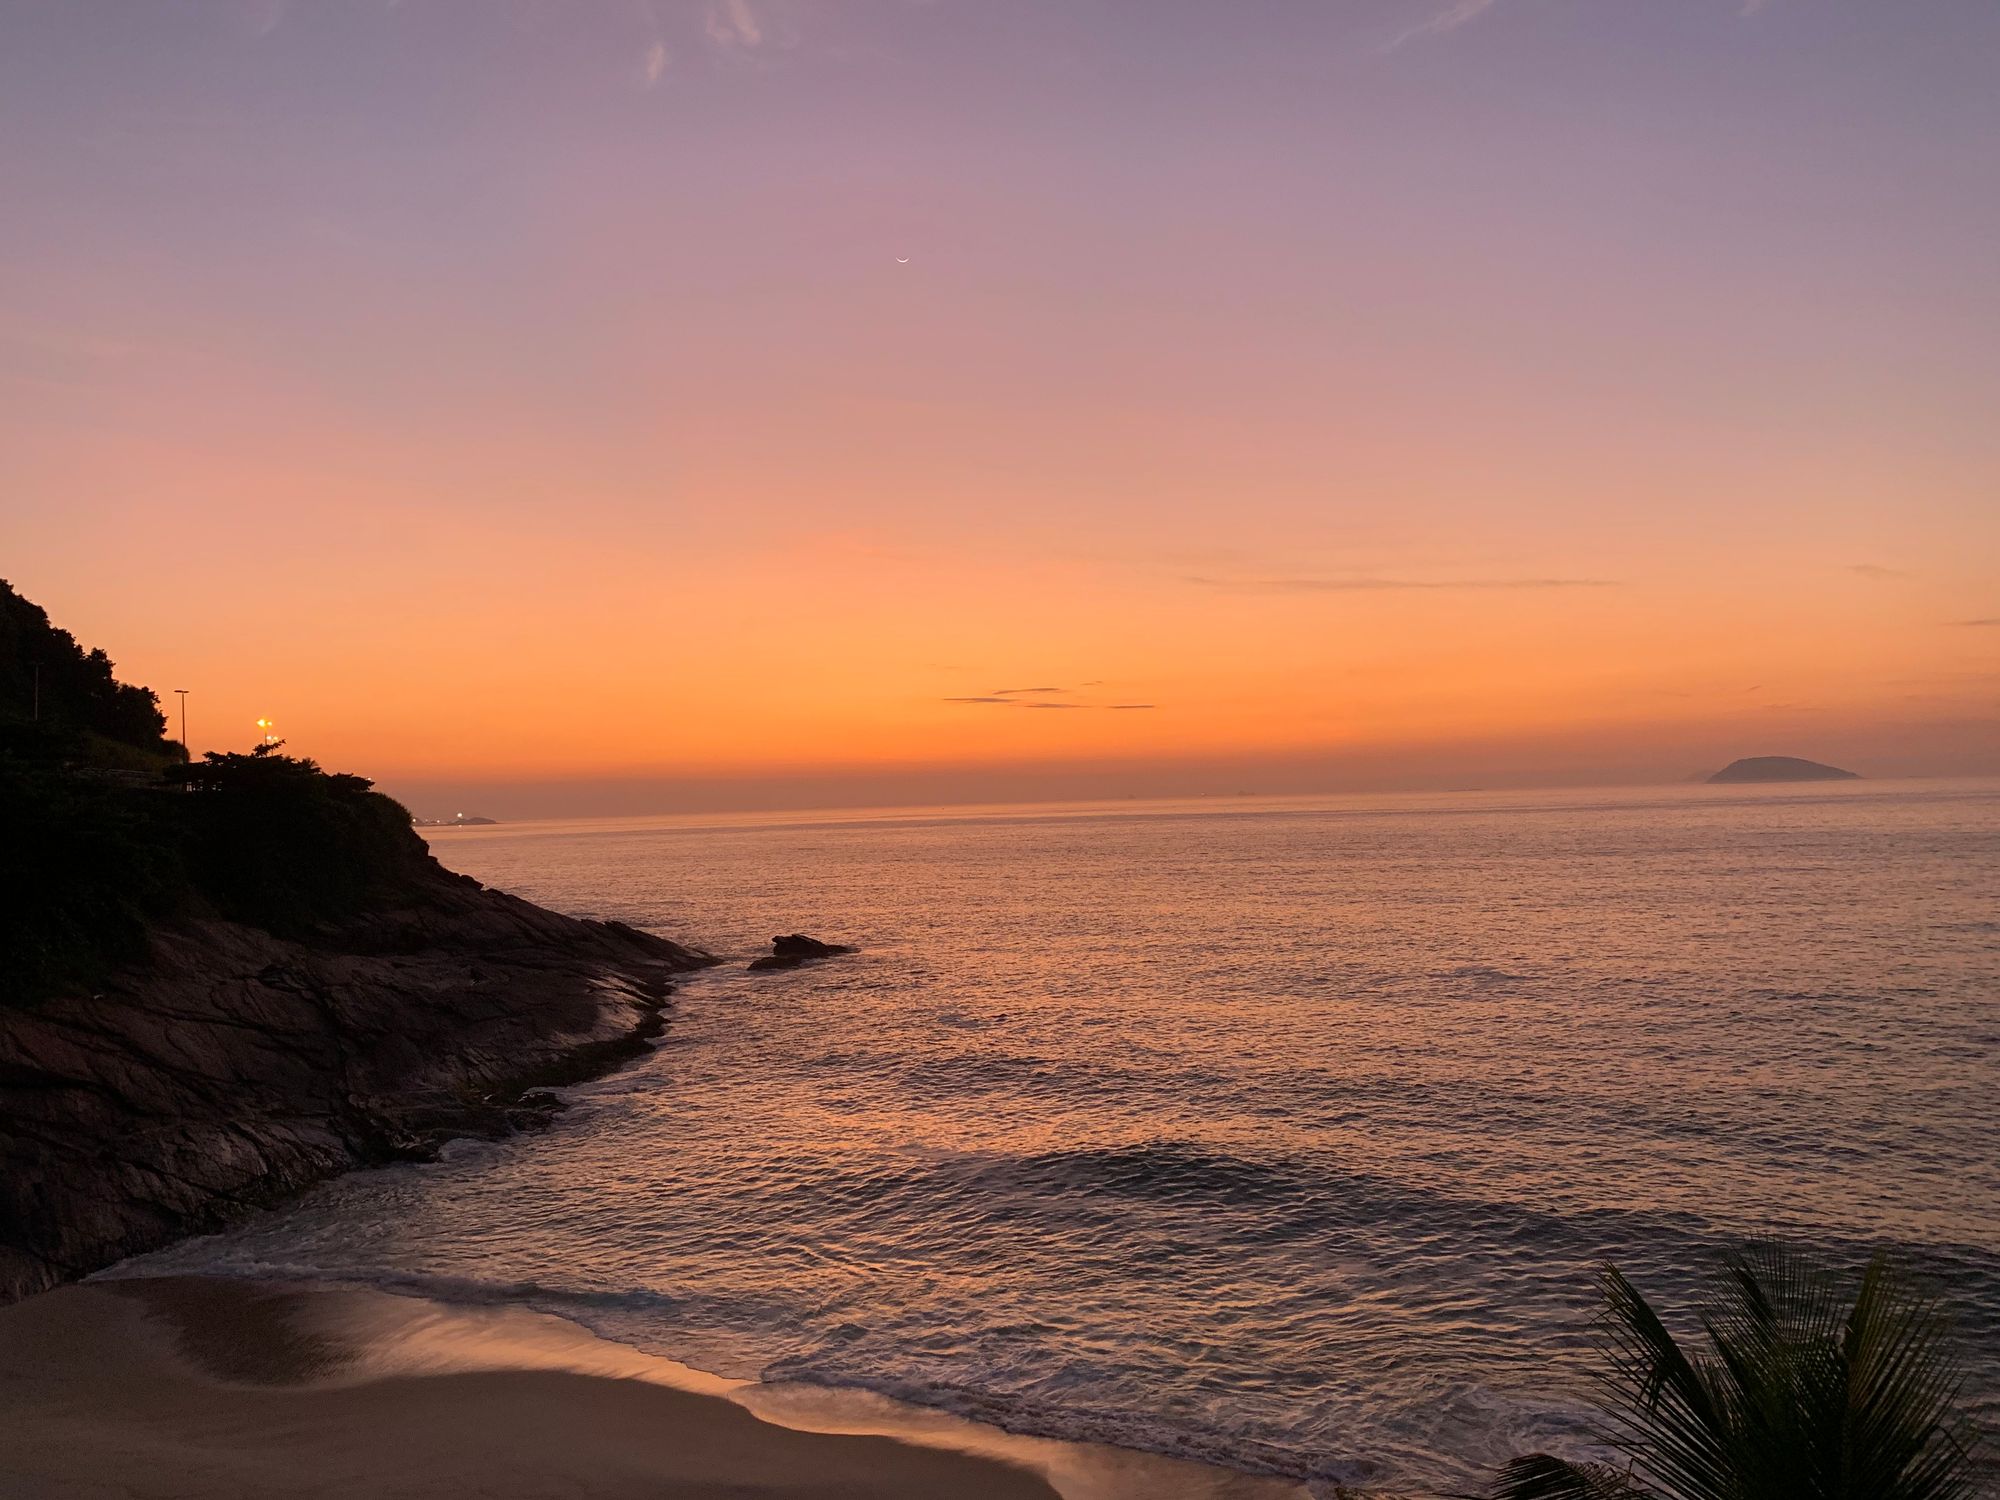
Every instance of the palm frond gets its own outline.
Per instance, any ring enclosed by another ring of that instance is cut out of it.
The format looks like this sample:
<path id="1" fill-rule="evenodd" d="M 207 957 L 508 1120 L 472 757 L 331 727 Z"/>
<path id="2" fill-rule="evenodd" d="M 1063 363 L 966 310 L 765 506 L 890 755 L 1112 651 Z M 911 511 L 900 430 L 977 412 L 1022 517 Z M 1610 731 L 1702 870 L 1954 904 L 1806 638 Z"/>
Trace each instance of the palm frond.
<path id="1" fill-rule="evenodd" d="M 1489 1500 L 1653 1500 L 1649 1493 L 1637 1486 L 1626 1473 L 1604 1465 L 1571 1463 L 1542 1453 L 1518 1457 L 1503 1466 L 1488 1493 Z"/>
<path id="2" fill-rule="evenodd" d="M 1838 1416 L 1838 1448 L 1829 1443 L 1828 1468 L 1837 1452 L 1841 1472 L 1853 1493 L 1897 1500 L 1951 1500 L 1973 1494 L 1967 1440 L 1957 1414 L 1963 1382 L 1949 1339 L 1949 1323 L 1936 1299 L 1899 1278 L 1879 1255 L 1866 1269 L 1836 1344 L 1828 1351 L 1823 1423 L 1829 1430 Z"/>
<path id="3" fill-rule="evenodd" d="M 1945 1314 L 1937 1299 L 1878 1255 L 1857 1273 L 1840 1271 L 1781 1246 L 1761 1243 L 1722 1258 L 1712 1288 L 1692 1312 L 1703 1337 L 1684 1348 L 1646 1298 L 1614 1267 L 1603 1271 L 1600 1335 L 1608 1364 L 1600 1385 L 1609 1425 L 1605 1438 L 1631 1459 L 1632 1474 L 1532 1454 L 1506 1467 L 1492 1493 L 1502 1500 L 1585 1500 L 1650 1493 L 1676 1500 L 1965 1500 L 1975 1494 L 1968 1430 L 1958 1412 L 1963 1379 Z"/>
<path id="4" fill-rule="evenodd" d="M 1600 1387 L 1613 1423 L 1613 1443 L 1643 1462 L 1649 1473 L 1676 1494 L 1695 1496 L 1726 1495 L 1730 1431 L 1734 1425 L 1723 1394 L 1713 1388 L 1712 1372 L 1688 1357 L 1651 1304 L 1616 1267 L 1607 1267 L 1599 1280 L 1606 1306 L 1599 1330 L 1609 1365 Z"/>

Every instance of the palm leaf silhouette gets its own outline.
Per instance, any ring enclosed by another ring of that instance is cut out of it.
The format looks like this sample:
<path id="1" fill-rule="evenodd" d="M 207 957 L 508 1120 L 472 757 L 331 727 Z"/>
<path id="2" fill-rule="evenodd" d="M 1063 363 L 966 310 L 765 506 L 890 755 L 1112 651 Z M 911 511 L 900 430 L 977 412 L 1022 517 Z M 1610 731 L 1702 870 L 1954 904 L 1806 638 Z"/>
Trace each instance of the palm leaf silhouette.
<path id="1" fill-rule="evenodd" d="M 1843 1275 L 1781 1246 L 1763 1244 L 1723 1257 L 1712 1289 L 1696 1311 L 1704 1339 L 1685 1350 L 1643 1295 L 1614 1267 L 1603 1271 L 1600 1335 L 1608 1363 L 1599 1388 L 1609 1422 L 1604 1438 L 1629 1457 L 1629 1471 L 1530 1454 L 1503 1467 L 1488 1494 L 1496 1500 L 1961 1500 L 1975 1493 L 1968 1441 L 1957 1413 L 1962 1379 L 1939 1303 L 1877 1255 L 1858 1275 Z"/>

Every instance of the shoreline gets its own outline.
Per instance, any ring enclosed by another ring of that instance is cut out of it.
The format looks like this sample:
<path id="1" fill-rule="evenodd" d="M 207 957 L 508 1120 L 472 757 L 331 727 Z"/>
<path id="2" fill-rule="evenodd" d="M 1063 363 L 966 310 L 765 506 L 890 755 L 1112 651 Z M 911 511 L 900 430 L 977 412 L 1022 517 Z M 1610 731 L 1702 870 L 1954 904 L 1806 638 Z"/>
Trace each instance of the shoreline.
<path id="1" fill-rule="evenodd" d="M 12 1064 L 0 1088 L 0 1305 L 81 1278 L 126 1258 L 213 1230 L 332 1176 L 393 1161 L 430 1159 L 453 1138 L 493 1138 L 543 1126 L 563 1105 L 550 1090 L 607 1076 L 646 1054 L 668 1024 L 676 980 L 716 962 L 713 956 L 619 923 L 571 918 L 447 871 L 422 850 L 394 901 L 320 933 L 286 936 L 214 917 L 185 920 L 149 931 L 146 956 L 100 981 L 29 1007 L 0 1008 L 0 1051 Z"/>
<path id="2" fill-rule="evenodd" d="M 1006 1500 L 1304 1500 L 1305 1486 L 1127 1449 L 1026 1437 L 863 1391 L 725 1380 L 608 1340 L 560 1317 L 517 1307 L 473 1307 L 373 1289 L 177 1276 L 98 1278 L 0 1308 L 0 1451 L 7 1454 L 9 1494 L 20 1497 L 325 1495 L 547 1497 L 667 1500 L 706 1495 Z"/>

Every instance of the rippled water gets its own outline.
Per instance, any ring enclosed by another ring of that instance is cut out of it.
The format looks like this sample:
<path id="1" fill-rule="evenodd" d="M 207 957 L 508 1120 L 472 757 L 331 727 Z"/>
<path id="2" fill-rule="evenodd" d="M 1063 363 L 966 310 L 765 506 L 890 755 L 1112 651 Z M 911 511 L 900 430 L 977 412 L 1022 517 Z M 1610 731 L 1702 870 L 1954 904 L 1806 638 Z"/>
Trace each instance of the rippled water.
<path id="1" fill-rule="evenodd" d="M 1053 1435 L 1101 1437 L 1333 1481 L 1444 1486 L 1523 1446 L 1576 1441 L 1592 1267 L 1607 1256 L 1670 1301 L 1708 1249 L 1771 1231 L 1844 1253 L 1903 1246 L 1962 1310 L 1983 1420 L 2000 1411 L 2000 795 L 1995 783 L 1865 783 L 1831 787 L 1233 802 L 771 822 L 545 824 L 447 832 L 434 842 L 445 863 L 558 909 L 642 924 L 739 959 L 792 929 L 861 944 L 862 954 L 788 974 L 709 973 L 687 983 L 667 1042 L 645 1063 L 591 1088 L 547 1136 L 454 1149 L 442 1165 L 356 1174 L 236 1231 L 153 1258 L 163 1268 L 306 1274 L 529 1302 L 720 1374 L 858 1384 Z"/>

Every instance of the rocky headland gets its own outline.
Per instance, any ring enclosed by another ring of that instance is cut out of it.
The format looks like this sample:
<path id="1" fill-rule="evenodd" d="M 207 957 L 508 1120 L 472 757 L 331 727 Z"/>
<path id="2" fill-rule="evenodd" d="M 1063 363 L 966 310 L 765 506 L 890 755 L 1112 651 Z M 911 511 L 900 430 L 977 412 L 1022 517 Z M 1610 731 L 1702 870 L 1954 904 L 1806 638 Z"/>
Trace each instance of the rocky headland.
<path id="1" fill-rule="evenodd" d="M 0 1298 L 8 1301 L 182 1237 L 351 1167 L 427 1155 L 453 1135 L 493 1135 L 539 1122 L 554 1101 L 531 1090 L 582 1080 L 638 1054 L 663 1027 L 672 976 L 707 962 L 707 956 L 625 926 L 568 919 L 432 866 L 390 903 L 302 940 L 219 919 L 191 920 L 152 932 L 145 956 L 86 989 L 0 1012 Z"/>
<path id="2" fill-rule="evenodd" d="M 673 976 L 714 961 L 708 955 L 624 925 L 565 918 L 442 868 L 399 806 L 358 777 L 328 773 L 271 745 L 188 763 L 147 690 L 118 683 L 103 652 L 86 652 L 29 602 L 0 584 L 0 977 L 0 1303 L 18 1298 L 226 1220 L 349 1167 L 429 1155 L 448 1137 L 500 1133 L 545 1121 L 557 1101 L 535 1090 L 581 1080 L 640 1053 L 664 1025 Z"/>

